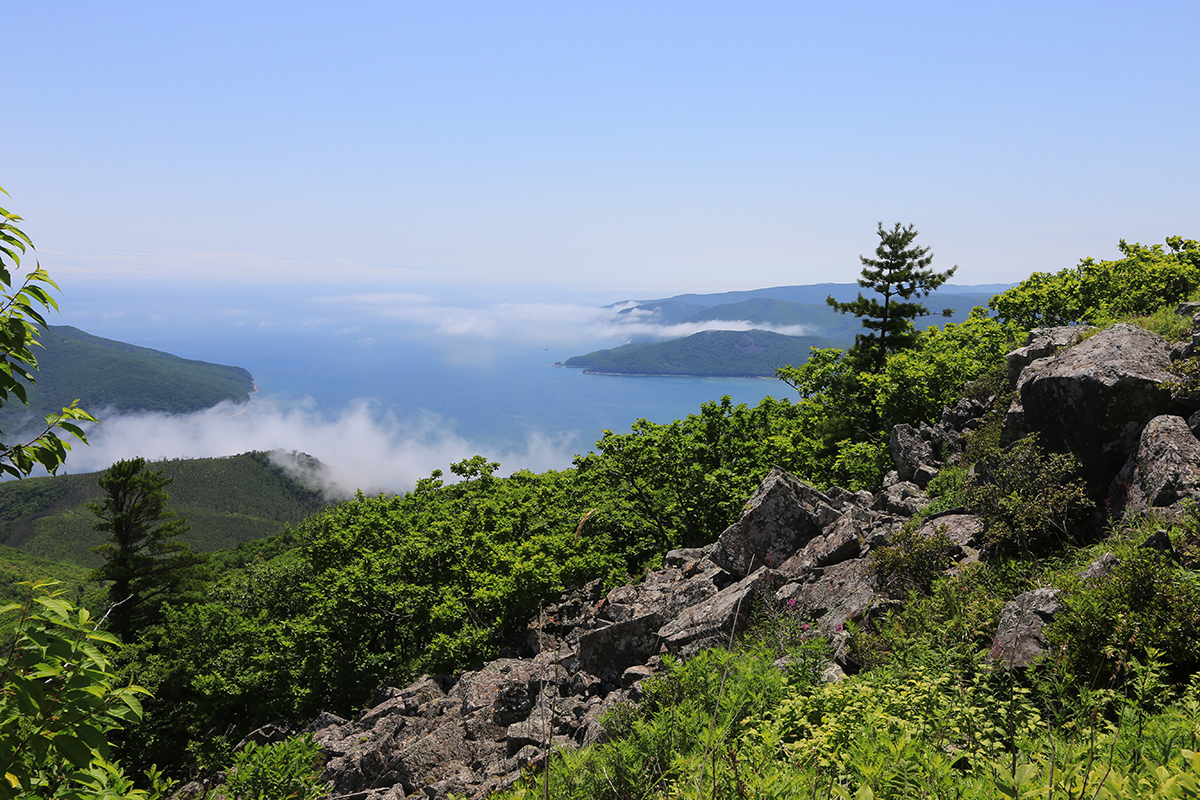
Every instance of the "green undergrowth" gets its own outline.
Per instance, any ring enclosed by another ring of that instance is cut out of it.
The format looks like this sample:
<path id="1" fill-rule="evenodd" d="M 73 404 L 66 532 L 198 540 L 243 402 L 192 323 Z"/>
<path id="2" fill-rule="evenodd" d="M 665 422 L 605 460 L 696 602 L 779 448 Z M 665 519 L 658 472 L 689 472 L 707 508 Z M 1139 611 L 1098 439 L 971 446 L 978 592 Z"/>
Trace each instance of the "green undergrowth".
<path id="1" fill-rule="evenodd" d="M 968 665 L 927 662 L 883 667 L 831 684 L 784 674 L 772 666 L 774 651 L 750 644 L 732 652 L 710 651 L 647 682 L 645 702 L 635 711 L 620 709 L 606 718 L 614 739 L 585 749 L 556 752 L 547 770 L 531 771 L 519 785 L 498 797 L 626 800 L 636 798 L 937 798 L 1098 797 L 1200 797 L 1200 683 L 1172 687 L 1156 654 L 1126 662 L 1131 678 L 1125 691 L 1100 690 L 1074 698 L 1068 712 L 1048 708 L 1045 686 L 1030 686 L 1007 670 L 986 668 L 978 658 Z"/>

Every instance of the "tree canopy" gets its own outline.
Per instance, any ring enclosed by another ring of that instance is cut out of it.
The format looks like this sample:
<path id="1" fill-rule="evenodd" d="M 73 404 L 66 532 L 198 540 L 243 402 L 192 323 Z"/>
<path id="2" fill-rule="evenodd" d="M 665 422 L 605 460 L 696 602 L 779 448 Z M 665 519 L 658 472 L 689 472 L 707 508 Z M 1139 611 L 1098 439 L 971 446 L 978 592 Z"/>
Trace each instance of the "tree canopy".
<path id="1" fill-rule="evenodd" d="M 1174 236 L 1166 239 L 1166 248 L 1161 244 L 1147 246 L 1122 240 L 1117 244 L 1123 258 L 1111 260 L 1082 259 L 1076 266 L 1063 269 L 1056 273 L 1035 272 L 1015 287 L 992 298 L 988 305 L 1000 317 L 1026 329 L 1039 327 L 1084 324 L 1101 324 L 1124 315 L 1148 315 L 1160 307 L 1180 302 L 1200 288 L 1200 242 Z"/>
<path id="2" fill-rule="evenodd" d="M 96 579 L 110 582 L 109 595 L 112 604 L 109 628 L 124 638 L 157 619 L 160 603 L 184 589 L 195 579 L 198 565 L 205 559 L 176 538 L 187 530 L 186 523 L 167 507 L 169 499 L 166 489 L 173 479 L 164 477 L 161 470 L 151 470 L 142 458 L 117 461 L 98 479 L 107 496 L 100 502 L 90 502 L 87 507 L 99 518 L 96 529 L 110 534 L 109 541 L 93 550 L 106 558 L 105 564 L 94 572 Z"/>
<path id="3" fill-rule="evenodd" d="M 861 291 L 855 301 L 840 302 L 830 295 L 826 303 L 843 314 L 850 313 L 862 319 L 863 326 L 871 333 L 857 335 L 853 354 L 867 366 L 879 368 L 889 352 L 913 346 L 917 336 L 912 320 L 929 314 L 929 309 L 912 298 L 923 298 L 946 282 L 956 272 L 957 266 L 939 273 L 930 267 L 933 257 L 928 248 L 912 244 L 919 233 L 913 225 L 903 226 L 898 222 L 888 231 L 880 221 L 876 226 L 880 242 L 875 251 L 876 258 L 860 257 L 863 267 L 858 283 L 860 287 L 872 289 L 882 300 L 864 297 Z"/>

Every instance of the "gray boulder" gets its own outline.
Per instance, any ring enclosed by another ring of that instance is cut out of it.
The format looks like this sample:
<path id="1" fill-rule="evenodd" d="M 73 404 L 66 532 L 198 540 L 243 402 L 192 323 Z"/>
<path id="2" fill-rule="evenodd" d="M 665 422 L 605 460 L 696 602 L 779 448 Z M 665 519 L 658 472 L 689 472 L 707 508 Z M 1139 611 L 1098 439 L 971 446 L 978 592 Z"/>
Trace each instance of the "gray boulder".
<path id="1" fill-rule="evenodd" d="M 801 579 L 786 584 L 776 593 L 776 601 L 787 604 L 798 615 L 812 619 L 827 634 L 841 633 L 841 627 L 848 621 L 861 622 L 871 609 L 883 610 L 894 606 L 877 591 L 868 561 L 864 559 L 851 559 L 828 567 L 810 570 Z"/>
<path id="2" fill-rule="evenodd" d="M 1085 580 L 1096 580 L 1106 577 L 1115 569 L 1120 565 L 1120 562 L 1112 552 L 1108 552 L 1093 561 L 1089 566 L 1079 573 L 1079 577 Z"/>
<path id="3" fill-rule="evenodd" d="M 1046 648 L 1045 629 L 1062 609 L 1057 589 L 1043 588 L 1022 594 L 1005 605 L 987 658 L 988 662 L 1012 668 L 1021 668 L 1029 666 L 1042 656 Z"/>
<path id="4" fill-rule="evenodd" d="M 864 523 L 851 514 L 846 514 L 833 523 L 822 536 L 813 539 L 800 551 L 780 567 L 780 572 L 786 575 L 790 570 L 796 568 L 787 566 L 797 560 L 803 567 L 823 567 L 857 557 L 864 547 Z"/>
<path id="5" fill-rule="evenodd" d="M 876 510 L 905 517 L 911 517 L 930 503 L 929 499 L 925 492 L 915 483 L 904 481 L 887 486 L 876 495 L 874 507 Z"/>
<path id="6" fill-rule="evenodd" d="M 1200 443 L 1181 416 L 1163 415 L 1150 420 L 1141 433 L 1136 451 L 1131 456 L 1113 482 L 1110 492 L 1110 506 L 1114 513 L 1119 514 L 1129 510 L 1140 511 L 1153 507 L 1169 507 L 1183 500 L 1200 496 Z"/>
<path id="7" fill-rule="evenodd" d="M 980 419 L 986 413 L 988 406 L 978 400 L 967 398 L 961 398 L 952 406 L 947 406 L 943 409 L 939 426 L 945 430 L 960 432 L 974 427 L 973 423 Z"/>
<path id="8" fill-rule="evenodd" d="M 965 566 L 979 561 L 980 552 L 984 544 L 983 538 L 984 526 L 983 520 L 979 516 L 958 511 L 952 511 L 929 517 L 922 524 L 917 532 L 918 537 L 929 537 L 942 532 L 957 548 L 951 555 L 956 563 L 946 574 L 954 575 Z"/>
<path id="9" fill-rule="evenodd" d="M 779 468 L 774 467 L 744 508 L 738 520 L 721 534 L 710 556 L 711 561 L 739 578 L 763 566 L 777 566 L 821 533 L 823 528 L 839 516 L 827 497 L 806 482 Z"/>
<path id="10" fill-rule="evenodd" d="M 1092 327 L 1062 326 L 1060 327 L 1040 328 L 1029 331 L 1026 345 L 1008 354 L 1006 363 L 1009 385 L 1015 389 L 1023 369 L 1038 359 L 1050 357 L 1075 344 L 1080 334 Z"/>
<path id="11" fill-rule="evenodd" d="M 734 577 L 709 561 L 694 561 L 687 564 L 684 569 L 669 567 L 663 570 L 650 572 L 640 584 L 618 587 L 610 592 L 598 610 L 602 618 L 618 622 L 650 614 L 658 614 L 665 620 L 674 618 L 686 608 L 700 603 L 735 581 Z"/>
<path id="12" fill-rule="evenodd" d="M 748 619 L 759 596 L 769 597 L 774 590 L 776 574 L 764 566 L 737 583 L 728 587 L 697 606 L 693 606 L 662 627 L 658 633 L 667 649 L 676 654 L 686 656 L 705 648 L 728 644 L 729 637 Z"/>
<path id="13" fill-rule="evenodd" d="M 918 531 L 918 536 L 929 536 L 936 532 L 944 533 L 950 540 L 964 549 L 972 548 L 977 549 L 983 545 L 981 539 L 984 528 L 983 521 L 979 516 L 959 511 L 950 511 L 930 516 L 925 519 Z"/>
<path id="14" fill-rule="evenodd" d="M 1144 541 L 1138 548 L 1154 550 L 1166 556 L 1172 560 L 1178 561 L 1178 557 L 1175 551 L 1167 530 L 1163 528 L 1159 528 Z"/>
<path id="15" fill-rule="evenodd" d="M 1161 337 L 1132 325 L 1120 324 L 1103 331 L 1054 358 L 1040 360 L 1024 369 L 1019 382 L 1020 408 L 1011 410 L 1005 427 L 1010 431 L 1017 428 L 1040 432 L 1043 445 L 1055 451 L 1074 453 L 1081 463 L 1083 476 L 1093 497 L 1104 497 L 1112 480 L 1135 449 L 1143 426 L 1155 417 L 1178 409 L 1167 384 L 1175 378 L 1167 369 L 1170 363 L 1169 347 Z"/>
<path id="16" fill-rule="evenodd" d="M 922 438 L 918 429 L 911 424 L 900 424 L 893 427 L 889 439 L 890 450 L 900 481 L 912 482 L 922 467 L 936 463 L 933 448 L 929 442 Z"/>
<path id="17" fill-rule="evenodd" d="M 664 620 L 660 614 L 653 612 L 582 634 L 579 644 L 579 654 L 581 669 L 611 682 L 618 681 L 626 669 L 636 664 L 640 664 L 658 652 L 660 644 L 658 631 L 663 626 Z"/>

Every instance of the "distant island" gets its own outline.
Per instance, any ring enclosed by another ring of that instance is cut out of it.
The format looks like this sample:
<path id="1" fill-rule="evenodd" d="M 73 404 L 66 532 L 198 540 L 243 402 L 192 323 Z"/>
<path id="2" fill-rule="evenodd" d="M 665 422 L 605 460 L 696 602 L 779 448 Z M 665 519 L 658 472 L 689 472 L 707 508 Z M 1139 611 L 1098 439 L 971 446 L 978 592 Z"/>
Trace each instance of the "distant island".
<path id="1" fill-rule="evenodd" d="M 824 302 L 830 294 L 840 301 L 852 300 L 863 290 L 856 284 L 815 284 L 709 294 L 685 294 L 667 298 L 614 304 L 619 318 L 630 324 L 632 343 L 569 358 L 558 366 L 582 368 L 588 374 L 723 377 L 774 377 L 776 367 L 806 363 L 811 348 L 850 347 L 863 328 L 860 319 L 840 314 Z M 1006 285 L 963 286 L 947 284 L 923 300 L 931 312 L 924 325 L 963 322 L 975 306 L 983 305 Z M 643 331 L 648 327 L 694 326 L 708 329 L 690 336 L 663 340 Z"/>
<path id="2" fill-rule="evenodd" d="M 38 365 L 35 385 L 28 387 L 28 407 L 17 403 L 6 403 L 0 411 L 0 429 L 7 432 L 39 421 L 79 398 L 81 408 L 95 413 L 107 410 L 122 413 L 140 412 L 189 413 L 205 409 L 224 401 L 246 402 L 254 390 L 253 375 L 243 368 L 187 359 L 152 349 L 95 336 L 71 326 L 49 326 L 39 338 L 44 347 L 36 349 Z"/>
<path id="3" fill-rule="evenodd" d="M 658 376 L 747 377 L 774 377 L 777 367 L 806 362 L 811 348 L 838 347 L 840 343 L 817 336 L 790 336 L 763 330 L 737 331 L 714 331 L 700 332 L 684 338 L 652 343 L 634 343 L 570 358 L 561 366 L 582 368 L 586 373 Z"/>

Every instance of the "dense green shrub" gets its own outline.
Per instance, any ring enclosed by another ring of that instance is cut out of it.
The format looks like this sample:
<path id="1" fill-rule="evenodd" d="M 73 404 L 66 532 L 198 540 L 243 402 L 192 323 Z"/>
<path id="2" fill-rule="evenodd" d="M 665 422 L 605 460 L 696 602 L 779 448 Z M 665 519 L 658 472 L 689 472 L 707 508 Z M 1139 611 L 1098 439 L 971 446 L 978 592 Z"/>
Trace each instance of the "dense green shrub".
<path id="1" fill-rule="evenodd" d="M 1039 447 L 1037 434 L 1030 434 L 975 466 L 976 471 L 965 487 L 964 497 L 967 508 L 984 518 L 986 542 L 998 553 L 1047 554 L 1076 539 L 1082 523 L 1092 508 L 1083 482 L 1075 478 L 1079 463 L 1072 454 L 1046 453 Z"/>
<path id="2" fill-rule="evenodd" d="M 672 664 L 665 682 L 649 681 L 652 696 L 639 708 L 623 707 L 613 741 L 581 750 L 556 752 L 547 769 L 535 771 L 502 798 L 526 800 L 547 796 L 558 798 L 777 798 L 808 797 L 871 798 L 955 797 L 975 800 L 1027 797 L 1183 798 L 1200 796 L 1200 759 L 1192 749 L 1200 735 L 1200 706 L 1194 685 L 1179 698 L 1171 693 L 1155 661 L 1135 664 L 1138 688 L 1125 696 L 1109 693 L 1095 702 L 1077 706 L 1069 724 L 1049 725 L 1039 696 L 1005 672 L 958 665 L 881 669 L 836 683 L 784 683 L 767 703 L 733 702 L 729 706 L 750 711 L 738 721 L 728 720 L 720 710 L 708 717 L 715 696 L 739 692 L 765 698 L 763 692 L 739 687 L 757 674 L 729 669 L 731 663 L 705 655 L 694 660 L 706 672 L 698 683 L 678 682 L 679 666 Z M 762 659 L 762 651 L 750 650 L 732 664 Z"/>
<path id="3" fill-rule="evenodd" d="M 1056 649 L 1058 669 L 1078 675 L 1085 684 L 1101 686 L 1121 677 L 1130 656 L 1144 659 L 1151 648 L 1162 653 L 1177 680 L 1200 670 L 1200 642 L 1195 633 L 1200 630 L 1200 583 L 1195 572 L 1175 564 L 1170 556 L 1152 548 L 1139 547 L 1129 541 L 1113 547 L 1118 563 L 1104 576 L 1086 579 L 1071 571 L 1061 576 L 1057 583 L 1064 591 L 1065 610 L 1050 628 L 1050 641 Z"/>
<path id="4" fill-rule="evenodd" d="M 209 793 L 209 798 L 228 800 L 277 800 L 282 797 L 291 800 L 318 800 L 328 795 L 329 791 L 319 780 L 323 758 L 320 753 L 320 746 L 313 741 L 312 734 L 262 746 L 250 741 L 236 756 L 223 785 Z"/>
<path id="5" fill-rule="evenodd" d="M 780 368 L 778 376 L 798 391 L 800 398 L 789 442 L 793 460 L 802 463 L 797 473 L 824 487 L 835 483 L 854 489 L 877 489 L 885 472 L 892 467 L 887 439 L 894 424 L 935 421 L 944 406 L 960 398 L 964 385 L 996 373 L 1013 343 L 1014 329 L 991 318 L 981 308 L 973 310 L 965 322 L 922 330 L 912 348 L 891 353 L 879 372 L 862 372 L 841 350 L 816 350 L 804 366 Z"/>
<path id="6" fill-rule="evenodd" d="M 873 551 L 871 559 L 872 572 L 881 589 L 890 597 L 905 598 L 912 591 L 928 595 L 933 583 L 953 564 L 953 556 L 959 546 L 948 537 L 943 528 L 937 528 L 936 523 L 932 533 L 921 533 L 915 525 L 907 525 L 893 537 L 888 546 Z"/>
<path id="7" fill-rule="evenodd" d="M 903 605 L 884 614 L 871 615 L 861 625 L 852 627 L 848 650 L 849 658 L 863 671 L 886 667 L 906 670 L 915 668 L 934 669 L 952 668 L 967 672 L 974 671 L 991 641 L 1001 609 L 1005 601 L 1026 586 L 1029 576 L 1013 574 L 1006 568 L 1013 562 L 1003 562 L 999 565 L 978 563 L 966 566 L 957 577 L 934 579 L 927 596 L 911 590 Z"/>
<path id="8" fill-rule="evenodd" d="M 1191 296 L 1200 286 L 1200 243 L 1176 236 L 1166 239 L 1166 250 L 1160 245 L 1128 244 L 1122 239 L 1118 246 L 1124 258 L 1112 261 L 1099 261 L 1085 257 L 1076 267 L 1064 269 L 1055 274 L 1035 273 L 1015 287 L 991 299 L 988 306 L 1002 318 L 1024 328 L 1085 323 L 1103 326 L 1124 317 L 1150 315 L 1164 306 L 1171 306 Z"/>
<path id="9" fill-rule="evenodd" d="M 953 563 L 953 558 L 960 547 L 946 535 L 944 529 L 935 524 L 932 532 L 920 533 L 926 519 L 932 515 L 959 507 L 963 500 L 967 478 L 966 470 L 962 467 L 948 466 L 932 479 L 926 489 L 931 502 L 916 515 L 893 537 L 887 546 L 871 552 L 871 568 L 878 585 L 888 596 L 899 599 L 907 597 L 910 593 L 929 594 L 933 584 Z"/>

